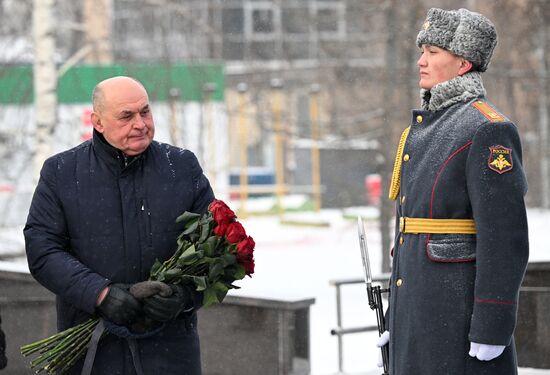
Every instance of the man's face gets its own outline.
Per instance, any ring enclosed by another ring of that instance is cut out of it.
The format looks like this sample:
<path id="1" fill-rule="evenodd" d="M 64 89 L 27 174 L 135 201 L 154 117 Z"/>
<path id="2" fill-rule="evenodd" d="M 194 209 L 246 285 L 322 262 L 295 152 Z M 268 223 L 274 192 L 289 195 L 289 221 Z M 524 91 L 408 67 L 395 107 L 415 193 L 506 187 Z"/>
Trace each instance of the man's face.
<path id="1" fill-rule="evenodd" d="M 421 55 L 417 63 L 419 69 L 420 77 L 419 86 L 424 89 L 429 90 L 434 86 L 439 83 L 447 81 L 465 73 L 462 71 L 464 59 L 444 49 L 429 45 L 423 45 L 421 48 Z"/>
<path id="2" fill-rule="evenodd" d="M 147 149 L 154 137 L 154 122 L 146 91 L 140 84 L 128 78 L 121 78 L 104 82 L 102 86 L 103 97 L 102 104 L 92 115 L 92 122 L 96 130 L 102 134 L 109 144 L 130 156 L 138 155 Z"/>

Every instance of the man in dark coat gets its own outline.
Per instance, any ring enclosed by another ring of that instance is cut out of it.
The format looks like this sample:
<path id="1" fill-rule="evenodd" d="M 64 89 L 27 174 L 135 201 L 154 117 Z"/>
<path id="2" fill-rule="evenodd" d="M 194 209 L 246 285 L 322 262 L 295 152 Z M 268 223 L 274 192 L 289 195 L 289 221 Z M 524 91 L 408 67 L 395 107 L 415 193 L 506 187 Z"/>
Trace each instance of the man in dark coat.
<path id="1" fill-rule="evenodd" d="M 122 327 L 131 328 L 144 312 L 165 324 L 163 329 L 149 337 L 136 340 L 127 340 L 112 334 L 100 341 L 91 372 L 95 374 L 160 374 L 197 375 L 201 373 L 199 345 L 195 310 L 200 306 L 201 298 L 190 286 L 177 287 L 169 298 L 155 295 L 144 301 L 137 301 L 128 290 L 129 285 L 148 279 L 150 269 L 157 258 L 162 262 L 174 254 L 177 237 L 183 229 L 175 219 L 185 211 L 204 213 L 214 198 L 210 185 L 192 152 L 154 141 L 154 123 L 147 93 L 143 85 L 131 77 L 114 77 L 97 84 L 93 94 L 93 111 L 91 118 L 94 128 L 93 139 L 74 148 L 51 157 L 44 163 L 32 202 L 24 231 L 29 268 L 35 279 L 57 295 L 58 330 L 63 330 L 83 322 L 95 315 Z M 82 360 L 71 369 L 70 374 L 79 374 L 84 366 Z"/>
<path id="2" fill-rule="evenodd" d="M 463 9 L 454 12 L 431 8 L 416 41 L 422 52 L 418 62 L 422 102 L 422 109 L 412 111 L 411 125 L 403 133 L 398 149 L 389 197 L 396 200 L 397 225 L 393 259 L 387 329 L 377 345 L 382 346 L 389 342 L 391 375 L 473 375 L 484 374 L 507 375 L 518 374 L 513 336 L 515 325 L 519 290 L 528 259 L 528 235 L 524 197 L 527 185 L 522 165 L 522 150 L 516 126 L 487 101 L 480 73 L 486 70 L 496 42 L 495 28 L 485 16 Z"/>

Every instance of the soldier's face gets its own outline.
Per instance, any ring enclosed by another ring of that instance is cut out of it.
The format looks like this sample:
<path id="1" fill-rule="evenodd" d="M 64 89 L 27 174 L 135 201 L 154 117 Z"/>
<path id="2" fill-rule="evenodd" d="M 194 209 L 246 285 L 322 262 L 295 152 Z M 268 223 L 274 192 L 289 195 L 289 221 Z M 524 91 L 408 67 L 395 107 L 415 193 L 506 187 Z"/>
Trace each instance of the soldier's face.
<path id="1" fill-rule="evenodd" d="M 456 77 L 465 73 L 463 66 L 465 60 L 461 57 L 457 56 L 446 50 L 441 48 L 429 45 L 423 45 L 421 48 L 421 55 L 417 63 L 419 70 L 420 77 L 419 86 L 424 89 L 429 90 L 438 83 L 444 82 Z"/>

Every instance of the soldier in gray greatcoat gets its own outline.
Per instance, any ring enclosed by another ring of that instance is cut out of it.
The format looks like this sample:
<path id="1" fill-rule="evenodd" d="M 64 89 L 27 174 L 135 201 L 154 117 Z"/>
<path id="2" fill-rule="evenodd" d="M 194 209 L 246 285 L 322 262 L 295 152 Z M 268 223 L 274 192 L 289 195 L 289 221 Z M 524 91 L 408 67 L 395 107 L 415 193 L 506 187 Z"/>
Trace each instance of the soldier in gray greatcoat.
<path id="1" fill-rule="evenodd" d="M 378 342 L 379 347 L 389 342 L 390 357 L 389 370 L 391 375 L 467 375 L 490 374 L 507 375 L 518 374 L 513 336 L 516 320 L 519 290 L 528 259 L 528 234 L 524 200 L 527 184 L 522 164 L 522 151 L 517 127 L 487 100 L 480 73 L 486 70 L 496 43 L 496 32 L 492 23 L 484 16 L 464 9 L 448 11 L 431 8 L 416 41 L 422 53 L 417 63 L 419 67 L 422 109 L 413 110 L 410 125 L 404 132 L 399 143 L 389 197 L 396 200 L 397 225 L 393 259 L 387 329 Z"/>

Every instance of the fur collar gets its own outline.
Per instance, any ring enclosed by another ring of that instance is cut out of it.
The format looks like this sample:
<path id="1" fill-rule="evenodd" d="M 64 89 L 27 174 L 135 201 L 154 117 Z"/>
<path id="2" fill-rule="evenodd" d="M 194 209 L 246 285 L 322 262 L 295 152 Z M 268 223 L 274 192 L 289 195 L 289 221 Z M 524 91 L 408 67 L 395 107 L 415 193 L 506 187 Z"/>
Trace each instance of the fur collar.
<path id="1" fill-rule="evenodd" d="M 487 95 L 479 72 L 471 72 L 462 76 L 458 76 L 450 80 L 434 85 L 430 91 L 422 89 L 420 91 L 422 103 L 422 109 L 432 111 L 436 111 L 444 109 L 454 104 L 461 102 L 467 102 L 473 99 Z"/>

